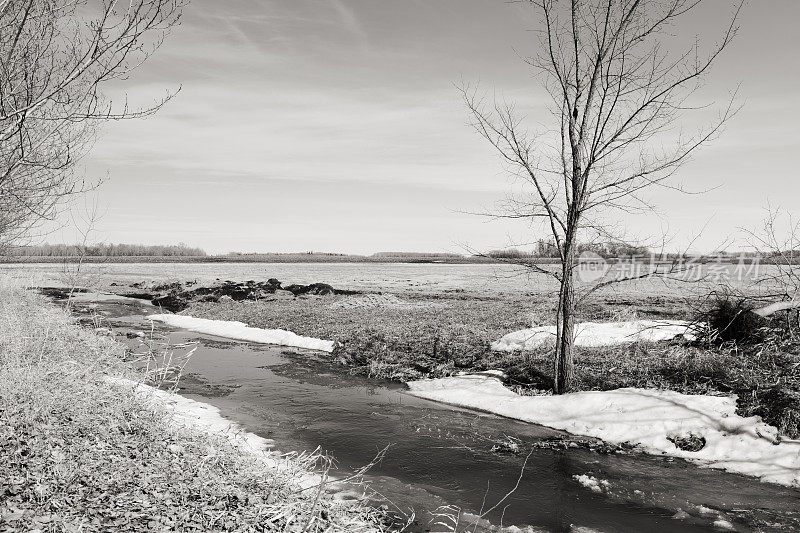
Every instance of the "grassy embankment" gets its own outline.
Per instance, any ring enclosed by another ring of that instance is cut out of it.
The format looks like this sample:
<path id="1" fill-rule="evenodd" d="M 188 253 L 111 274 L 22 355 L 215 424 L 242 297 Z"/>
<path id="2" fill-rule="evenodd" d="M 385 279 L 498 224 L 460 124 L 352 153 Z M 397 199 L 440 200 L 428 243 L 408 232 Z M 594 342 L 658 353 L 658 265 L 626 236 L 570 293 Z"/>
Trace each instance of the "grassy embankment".
<path id="1" fill-rule="evenodd" d="M 502 369 L 521 393 L 552 387 L 551 349 L 544 348 L 527 352 L 503 353 L 490 351 L 489 344 L 508 332 L 536 325 L 551 323 L 555 304 L 554 296 L 543 294 L 521 297 L 451 294 L 430 295 L 404 294 L 405 305 L 369 307 L 344 306 L 342 297 L 269 301 L 193 304 L 184 314 L 207 318 L 242 321 L 256 327 L 287 329 L 303 335 L 339 341 L 332 357 L 353 373 L 399 381 L 449 375 L 459 371 Z M 621 387 L 650 387 L 705 394 L 738 394 L 740 415 L 760 415 L 787 436 L 800 437 L 800 351 L 797 344 L 784 338 L 774 337 L 748 346 L 734 344 L 702 345 L 685 342 L 647 343 L 601 348 L 577 348 L 577 390 L 608 390 Z M 671 297 L 648 295 L 646 291 L 630 291 L 600 299 L 583 308 L 579 320 L 609 321 L 634 319 L 693 319 L 700 305 L 689 294 Z"/>
<path id="2" fill-rule="evenodd" d="M 17 288 L 0 285 L 0 531 L 84 531 L 379 531 L 375 512 L 359 505 L 337 502 L 316 489 L 302 490 L 296 482 L 299 477 L 310 475 L 316 464 L 314 456 L 280 458 L 281 469 L 268 466 L 258 454 L 248 453 L 224 437 L 177 425 L 167 409 L 128 389 L 109 385 L 107 375 L 139 378 L 123 360 L 121 345 L 76 326 L 64 311 L 46 303 L 43 298 Z"/>

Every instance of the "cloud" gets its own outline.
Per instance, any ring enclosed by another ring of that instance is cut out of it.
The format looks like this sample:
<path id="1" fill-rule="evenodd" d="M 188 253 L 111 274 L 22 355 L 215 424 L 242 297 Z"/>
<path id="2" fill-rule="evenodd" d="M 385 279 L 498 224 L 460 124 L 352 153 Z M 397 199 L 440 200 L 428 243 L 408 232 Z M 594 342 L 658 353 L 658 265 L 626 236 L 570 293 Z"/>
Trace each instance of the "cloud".
<path id="1" fill-rule="evenodd" d="M 377 233 L 391 234 L 396 248 L 422 241 L 419 228 L 437 227 L 424 235 L 424 242 L 445 245 L 474 235 L 493 245 L 505 240 L 506 229 L 481 223 L 472 226 L 456 209 L 478 209 L 482 197 L 488 205 L 510 188 L 500 158 L 467 126 L 468 116 L 452 83 L 485 79 L 481 87 L 518 102 L 534 127 L 549 120 L 539 76 L 532 75 L 513 50 L 530 53 L 536 42 L 527 6 L 481 0 L 447 0 L 407 2 L 384 0 L 193 0 L 184 19 L 154 57 L 112 97 L 127 92 L 133 105 L 145 105 L 180 84 L 183 91 L 152 119 L 109 124 L 87 163 L 95 174 L 111 174 L 104 188 L 115 230 L 110 240 L 129 240 L 147 225 L 140 209 L 155 209 L 159 224 L 186 231 L 235 232 L 237 227 L 281 227 L 300 248 L 317 248 L 315 216 L 324 217 L 324 226 L 338 229 L 326 248 L 352 249 L 350 239 L 356 234 L 364 247 L 381 242 Z M 726 187 L 702 197 L 658 196 L 663 212 L 675 214 L 673 229 L 688 229 L 705 223 L 709 204 L 737 206 L 750 217 L 771 189 L 786 198 L 797 196 L 799 183 L 792 179 L 795 154 L 800 143 L 800 114 L 795 103 L 800 85 L 797 69 L 791 70 L 793 48 L 760 41 L 756 32 L 743 32 L 736 56 L 722 61 L 707 94 L 710 101 L 724 101 L 728 91 L 750 68 L 759 75 L 741 86 L 747 106 L 718 141 L 699 153 L 677 178 L 699 189 L 724 183 Z M 280 193 L 284 202 L 291 200 L 289 183 L 302 193 L 306 211 L 278 208 L 256 200 Z M 776 9 L 752 12 L 775 28 L 773 34 L 789 40 L 792 17 L 775 15 Z M 726 231 L 738 224 L 735 214 L 722 210 L 717 224 Z M 413 205 L 414 220 L 404 220 L 396 202 Z M 249 231 L 240 234 L 241 248 L 254 249 L 264 241 L 247 242 Z M 285 219 L 309 231 L 280 226 Z M 796 1 L 780 8 L 800 10 Z M 212 211 L 198 218 L 194 208 Z"/>
<path id="2" fill-rule="evenodd" d="M 362 27 L 353 9 L 345 5 L 342 0 L 329 0 L 329 2 L 340 18 L 346 29 L 351 33 L 358 38 L 363 48 L 366 49 L 368 38 L 366 33 Z"/>

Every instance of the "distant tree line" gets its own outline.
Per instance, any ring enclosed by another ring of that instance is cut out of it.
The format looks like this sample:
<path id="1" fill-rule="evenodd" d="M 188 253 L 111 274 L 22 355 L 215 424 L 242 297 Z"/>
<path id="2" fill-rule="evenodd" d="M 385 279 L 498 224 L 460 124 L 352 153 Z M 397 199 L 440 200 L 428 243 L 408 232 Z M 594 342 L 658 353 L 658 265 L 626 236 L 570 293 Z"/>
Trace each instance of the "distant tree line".
<path id="1" fill-rule="evenodd" d="M 605 258 L 635 257 L 650 256 L 651 252 L 649 248 L 641 246 L 637 246 L 625 243 L 580 243 L 575 246 L 578 253 L 591 252 Z M 558 258 L 558 249 L 555 243 L 546 241 L 539 241 L 534 251 L 525 251 L 514 248 L 490 251 L 486 255 L 491 258 L 500 259 Z"/>
<path id="2" fill-rule="evenodd" d="M 8 250 L 6 255 L 18 257 L 74 257 L 78 256 L 91 257 L 127 257 L 131 256 L 150 257 L 154 256 L 173 257 L 203 257 L 207 255 L 205 251 L 196 247 L 190 247 L 184 244 L 172 245 L 153 245 L 98 243 L 91 245 L 46 244 L 14 247 Z"/>
<path id="3" fill-rule="evenodd" d="M 530 252 L 511 248 L 509 249 L 504 249 L 492 250 L 484 254 L 488 257 L 496 259 L 520 259 L 542 257 L 547 257 L 545 256 L 541 256 L 536 252 Z"/>
<path id="4" fill-rule="evenodd" d="M 425 252 L 376 252 L 371 257 L 378 259 L 401 259 L 424 260 L 435 260 L 458 259 L 463 259 L 463 256 L 455 253 Z"/>
<path id="5" fill-rule="evenodd" d="M 361 256 L 354 256 L 350 254 L 329 252 L 316 252 L 312 251 L 302 252 L 237 252 L 228 252 L 228 256 L 238 257 L 245 256 L 249 257 L 254 256 L 277 256 L 281 257 L 290 256 L 301 256 L 344 257 L 363 257 Z"/>
<path id="6" fill-rule="evenodd" d="M 231 252 L 223 256 L 216 256 L 217 259 L 228 260 L 235 262 L 272 262 L 285 263 L 298 262 L 302 263 L 315 262 L 342 262 L 353 263 L 364 262 L 387 263 L 430 263 L 437 262 L 454 264 L 461 263 L 479 263 L 486 262 L 486 258 L 474 256 L 469 257 L 455 253 L 435 252 L 378 252 L 371 255 L 362 255 L 327 252 L 264 253 L 249 253 Z"/>

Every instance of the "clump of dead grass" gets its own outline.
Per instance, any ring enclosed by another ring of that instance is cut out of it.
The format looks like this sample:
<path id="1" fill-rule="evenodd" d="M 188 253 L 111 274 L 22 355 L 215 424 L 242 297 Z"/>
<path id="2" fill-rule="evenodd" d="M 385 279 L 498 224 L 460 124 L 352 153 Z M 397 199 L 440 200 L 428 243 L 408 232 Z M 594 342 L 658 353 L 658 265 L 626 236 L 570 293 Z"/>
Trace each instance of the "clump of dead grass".
<path id="1" fill-rule="evenodd" d="M 321 458 L 315 454 L 283 459 L 282 469 L 269 468 L 259 456 L 244 452 L 225 439 L 173 424 L 167 411 L 133 393 L 109 385 L 106 374 L 136 377 L 123 360 L 119 344 L 76 326 L 65 312 L 45 303 L 40 297 L 6 284 L 0 287 L 0 529 L 6 531 L 377 531 L 382 529 L 377 513 L 361 503 L 337 502 L 316 488 L 305 490 L 295 481 L 313 472 Z"/>

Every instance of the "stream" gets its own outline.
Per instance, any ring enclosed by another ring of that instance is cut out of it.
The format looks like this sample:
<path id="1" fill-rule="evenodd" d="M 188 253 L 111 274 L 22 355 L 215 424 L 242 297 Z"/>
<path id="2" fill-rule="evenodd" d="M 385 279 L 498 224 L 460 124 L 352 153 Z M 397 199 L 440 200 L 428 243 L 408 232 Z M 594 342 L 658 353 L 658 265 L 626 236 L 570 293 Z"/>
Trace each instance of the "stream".
<path id="1" fill-rule="evenodd" d="M 397 513 L 415 517 L 407 532 L 443 531 L 433 516 L 447 507 L 461 509 L 466 522 L 476 521 L 479 531 L 511 531 L 554 532 L 601 532 L 800 531 L 800 491 L 721 471 L 701 468 L 681 460 L 615 449 L 592 439 L 573 437 L 556 430 L 419 399 L 406 394 L 404 385 L 351 376 L 329 361 L 326 354 L 233 341 L 156 325 L 152 326 L 159 341 L 175 345 L 196 343 L 180 383 L 182 395 L 216 406 L 227 417 L 252 432 L 275 441 L 280 451 L 322 450 L 334 459 L 334 475 L 343 476 L 372 462 L 385 449 L 382 457 L 365 476 L 377 505 L 384 505 Z M 77 314 L 111 329 L 116 337 L 136 351 L 143 351 L 138 332 L 151 333 L 151 323 L 143 317 L 153 311 L 148 302 L 94 294 L 81 294 L 74 301 Z M 587 476 L 604 481 L 593 488 L 576 477 Z"/>

